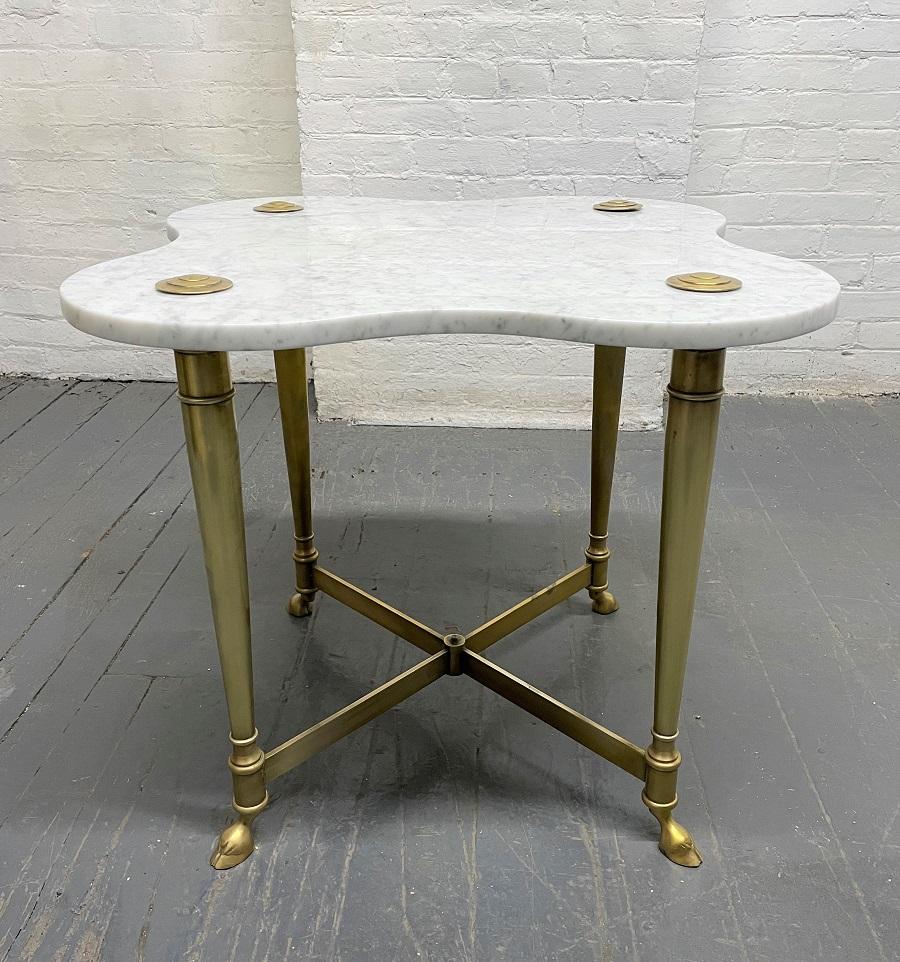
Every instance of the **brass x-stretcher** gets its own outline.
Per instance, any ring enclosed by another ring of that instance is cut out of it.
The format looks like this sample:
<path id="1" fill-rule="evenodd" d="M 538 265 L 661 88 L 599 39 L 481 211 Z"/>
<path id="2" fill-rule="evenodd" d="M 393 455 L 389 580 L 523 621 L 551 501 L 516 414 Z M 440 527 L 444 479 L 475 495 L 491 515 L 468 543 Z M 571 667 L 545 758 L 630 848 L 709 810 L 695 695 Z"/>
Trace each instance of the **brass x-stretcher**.
<path id="1" fill-rule="evenodd" d="M 321 567 L 316 567 L 315 587 L 431 655 L 339 711 L 265 754 L 264 773 L 268 781 L 286 772 L 445 675 L 467 675 L 642 780 L 646 774 L 645 751 L 522 680 L 480 655 L 483 650 L 590 585 L 591 564 L 585 564 L 468 634 L 452 633 L 444 636 Z"/>

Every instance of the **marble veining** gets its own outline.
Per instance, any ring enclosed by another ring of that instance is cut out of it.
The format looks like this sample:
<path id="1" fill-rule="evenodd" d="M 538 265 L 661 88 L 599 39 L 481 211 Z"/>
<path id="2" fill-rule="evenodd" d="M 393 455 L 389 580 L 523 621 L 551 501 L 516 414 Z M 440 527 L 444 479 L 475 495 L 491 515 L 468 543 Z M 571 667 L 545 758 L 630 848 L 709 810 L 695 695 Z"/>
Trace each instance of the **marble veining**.
<path id="1" fill-rule="evenodd" d="M 643 199 L 644 209 L 633 214 L 593 211 L 594 197 L 547 197 L 458 202 L 335 197 L 282 198 L 304 203 L 300 213 L 256 213 L 252 207 L 272 198 L 257 198 L 198 206 L 175 214 L 169 220 L 170 243 L 157 249 L 95 265 L 68 278 L 61 287 L 62 310 L 69 323 L 89 334 L 131 344 L 187 350 L 275 350 L 390 336 L 451 333 L 508 334 L 620 346 L 710 349 L 783 340 L 818 329 L 834 319 L 840 287 L 833 278 L 813 266 L 736 246 L 721 237 L 726 222 L 720 214 L 698 206 Z M 156 292 L 157 280 L 186 273 L 223 274 L 235 283 L 228 292 L 186 297 Z M 707 270 L 741 278 L 741 290 L 715 294 L 686 293 L 665 286 L 668 275 Z"/>

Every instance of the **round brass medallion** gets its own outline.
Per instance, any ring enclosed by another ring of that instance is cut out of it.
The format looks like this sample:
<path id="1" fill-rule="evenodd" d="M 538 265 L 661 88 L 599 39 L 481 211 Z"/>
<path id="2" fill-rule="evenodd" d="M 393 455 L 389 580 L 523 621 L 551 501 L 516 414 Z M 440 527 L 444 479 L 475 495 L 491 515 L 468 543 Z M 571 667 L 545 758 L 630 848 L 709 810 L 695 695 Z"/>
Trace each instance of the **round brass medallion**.
<path id="1" fill-rule="evenodd" d="M 611 199 L 594 204 L 593 209 L 598 211 L 617 212 L 633 212 L 641 210 L 643 205 L 635 201 L 626 199 Z"/>
<path id="2" fill-rule="evenodd" d="M 205 274 L 193 273 L 169 278 L 157 282 L 155 286 L 156 290 L 165 293 L 183 295 L 192 295 L 205 294 L 227 290 L 233 287 L 233 282 L 227 278 Z"/>
<path id="3" fill-rule="evenodd" d="M 293 202 L 281 200 L 274 200 L 255 206 L 252 210 L 265 213 L 275 213 L 294 212 L 303 210 L 302 205 Z"/>
<path id="4" fill-rule="evenodd" d="M 720 292 L 734 291 L 742 288 L 742 282 L 736 278 L 711 272 L 694 272 L 672 276 L 666 279 L 668 286 L 684 291 L 713 293 Z"/>

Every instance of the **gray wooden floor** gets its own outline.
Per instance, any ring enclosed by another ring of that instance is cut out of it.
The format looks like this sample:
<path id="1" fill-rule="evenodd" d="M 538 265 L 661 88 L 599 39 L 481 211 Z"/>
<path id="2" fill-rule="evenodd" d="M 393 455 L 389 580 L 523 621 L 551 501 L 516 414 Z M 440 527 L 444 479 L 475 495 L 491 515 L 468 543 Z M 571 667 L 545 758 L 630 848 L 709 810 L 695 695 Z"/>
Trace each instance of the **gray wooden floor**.
<path id="1" fill-rule="evenodd" d="M 662 858 L 636 782 L 465 678 L 443 680 L 275 784 L 273 807 L 257 821 L 258 852 L 242 867 L 217 875 L 206 864 L 215 834 L 228 820 L 229 779 L 223 706 L 177 408 L 170 385 L 20 381 L 0 380 L 0 960 L 327 960 L 387 962 L 481 960 L 755 960 L 886 960 L 900 957 L 900 402 L 727 399 L 685 700 L 680 818 L 693 830 L 706 860 L 699 871 L 680 870 Z M 327 424 L 314 428 L 317 523 L 323 562 L 436 627 L 468 629 L 580 563 L 585 540 L 588 437 L 584 433 L 358 427 Z M 326 598 L 309 621 L 294 622 L 283 611 L 291 585 L 291 544 L 275 391 L 251 384 L 237 390 L 245 473 L 260 731 L 272 746 L 415 661 L 421 654 Z M 632 433 L 622 439 L 612 522 L 612 583 L 623 608 L 605 620 L 580 595 L 491 650 L 500 663 L 643 745 L 650 723 L 661 436 Z"/>

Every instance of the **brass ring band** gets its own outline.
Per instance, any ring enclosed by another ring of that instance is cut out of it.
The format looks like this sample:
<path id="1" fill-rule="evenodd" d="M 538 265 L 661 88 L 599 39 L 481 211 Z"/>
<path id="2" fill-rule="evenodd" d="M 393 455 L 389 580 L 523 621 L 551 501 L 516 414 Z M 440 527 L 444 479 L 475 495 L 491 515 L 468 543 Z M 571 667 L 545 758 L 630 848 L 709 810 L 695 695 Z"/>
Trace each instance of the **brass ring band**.
<path id="1" fill-rule="evenodd" d="M 304 553 L 297 551 L 293 552 L 292 557 L 295 562 L 304 564 L 315 562 L 319 556 L 319 551 L 314 547 L 310 550 L 308 550 Z"/>
<path id="2" fill-rule="evenodd" d="M 244 765 L 236 764 L 231 757 L 228 761 L 228 766 L 232 773 L 237 776 L 247 776 L 252 775 L 258 772 L 264 767 L 265 761 L 265 753 L 260 749 L 258 757 L 248 764 Z"/>
<path id="3" fill-rule="evenodd" d="M 679 736 L 679 732 L 677 730 L 671 735 L 663 735 L 656 731 L 655 729 L 651 728 L 651 734 L 653 739 L 659 741 L 673 743 L 676 741 Z"/>
<path id="4" fill-rule="evenodd" d="M 252 806 L 245 806 L 239 805 L 236 801 L 232 800 L 232 806 L 235 811 L 243 817 L 250 818 L 254 817 L 260 813 L 268 806 L 269 802 L 268 792 L 266 792 L 262 801 Z"/>
<path id="5" fill-rule="evenodd" d="M 585 556 L 588 562 L 599 562 L 608 561 L 610 557 L 610 553 L 609 549 L 593 550 L 589 548 L 585 550 Z"/>
<path id="6" fill-rule="evenodd" d="M 667 387 L 667 391 L 670 397 L 690 402 L 707 402 L 721 399 L 724 395 L 724 389 L 709 393 L 692 394 L 674 389 L 670 383 Z"/>
<path id="7" fill-rule="evenodd" d="M 653 812 L 663 814 L 669 813 L 677 806 L 678 800 L 677 794 L 671 802 L 663 803 L 655 802 L 648 798 L 646 791 L 642 791 L 642 800 L 647 807 Z"/>
<path id="8" fill-rule="evenodd" d="M 230 390 L 222 394 L 203 398 L 194 398 L 178 393 L 177 397 L 182 404 L 192 406 L 207 406 L 219 404 L 229 401 L 234 397 L 235 391 L 233 387 Z"/>
<path id="9" fill-rule="evenodd" d="M 253 745 L 257 740 L 259 736 L 258 730 L 255 728 L 253 734 L 247 738 L 243 739 L 236 739 L 229 733 L 229 739 L 233 746 L 239 748 Z"/>
<path id="10" fill-rule="evenodd" d="M 646 751 L 646 763 L 648 767 L 659 773 L 664 773 L 675 772 L 680 767 L 682 760 L 681 754 L 676 749 L 674 756 L 671 760 L 662 760 L 654 755 L 651 748 Z"/>

